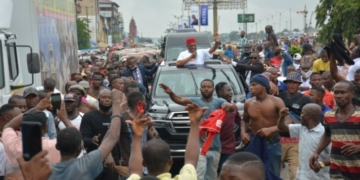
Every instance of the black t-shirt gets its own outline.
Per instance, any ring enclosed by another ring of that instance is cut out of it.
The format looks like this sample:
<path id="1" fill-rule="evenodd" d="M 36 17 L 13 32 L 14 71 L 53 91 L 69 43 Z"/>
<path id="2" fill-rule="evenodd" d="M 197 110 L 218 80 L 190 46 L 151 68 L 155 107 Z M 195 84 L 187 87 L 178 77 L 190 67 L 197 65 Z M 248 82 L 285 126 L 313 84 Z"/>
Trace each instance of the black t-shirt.
<path id="1" fill-rule="evenodd" d="M 101 134 L 99 138 L 99 142 L 98 144 L 100 145 L 110 126 L 111 118 L 111 114 L 108 115 L 102 114 L 97 110 L 95 110 L 85 114 L 82 119 L 82 121 L 80 127 L 80 132 L 81 132 L 85 148 L 88 153 L 99 148 L 95 145 L 92 142 L 92 138 L 97 135 Z M 117 165 L 120 159 L 120 150 L 118 144 L 113 148 L 112 153 L 112 155 L 116 163 Z"/>
<path id="2" fill-rule="evenodd" d="M 288 93 L 286 92 L 284 92 L 279 95 L 279 96 L 284 102 L 286 107 L 288 108 L 290 112 L 295 114 L 296 116 L 300 117 L 301 112 L 303 107 L 307 104 L 310 103 L 314 103 L 314 102 L 310 97 L 306 96 L 301 93 L 297 92 L 296 94 L 291 97 L 288 97 Z"/>

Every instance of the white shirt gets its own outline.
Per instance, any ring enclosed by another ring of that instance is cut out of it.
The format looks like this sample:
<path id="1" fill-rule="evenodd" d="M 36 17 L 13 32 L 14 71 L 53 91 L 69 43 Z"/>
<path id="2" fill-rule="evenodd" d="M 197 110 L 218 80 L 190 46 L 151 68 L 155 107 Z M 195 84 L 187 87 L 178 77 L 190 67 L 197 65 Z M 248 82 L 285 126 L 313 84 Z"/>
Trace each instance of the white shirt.
<path id="1" fill-rule="evenodd" d="M 64 98 L 63 94 L 58 90 L 59 89 L 54 88 L 54 92 L 52 93 L 59 93 L 61 96 L 62 101 Z M 40 86 L 35 88 L 39 91 L 44 90 L 44 87 L 42 86 Z"/>
<path id="2" fill-rule="evenodd" d="M 354 58 L 354 65 L 351 65 L 349 68 L 348 73 L 346 79 L 349 81 L 353 81 L 354 79 L 354 75 L 356 70 L 360 69 L 360 58 L 356 58 L 355 60 Z"/>
<path id="3" fill-rule="evenodd" d="M 0 177 L 3 177 L 7 174 L 5 173 L 11 169 L 11 167 L 7 159 L 5 152 L 4 147 L 2 142 L 0 142 Z"/>
<path id="4" fill-rule="evenodd" d="M 72 125 L 76 127 L 78 129 L 80 129 L 80 124 L 81 126 L 82 117 L 85 115 L 81 112 L 79 112 L 79 114 L 75 119 L 71 120 Z M 58 125 L 59 130 L 65 129 L 66 127 L 65 125 L 61 120 Z"/>
<path id="5" fill-rule="evenodd" d="M 300 87 L 306 87 L 311 88 L 312 87 L 310 83 L 310 77 L 304 81 L 302 77 L 301 76 L 302 85 L 301 83 Z"/>
<path id="6" fill-rule="evenodd" d="M 299 138 L 299 164 L 296 177 L 297 180 L 325 180 L 330 179 L 329 171 L 330 167 L 328 166 L 324 167 L 317 173 L 310 169 L 309 164 L 309 160 L 315 150 L 316 150 L 321 138 L 325 131 L 325 129 L 320 122 L 316 127 L 310 130 L 300 124 L 290 124 L 289 127 L 290 138 Z M 330 157 L 331 144 L 319 155 L 319 161 L 323 161 Z"/>
<path id="7" fill-rule="evenodd" d="M 193 59 L 187 63 L 185 64 L 188 65 L 193 64 L 202 65 L 206 62 L 204 61 L 207 60 L 213 57 L 213 55 L 209 53 L 209 49 L 199 49 L 195 51 L 197 52 L 197 54 L 196 58 Z M 180 53 L 178 59 L 177 57 L 177 61 L 185 59 L 192 55 L 188 50 L 187 50 Z"/>
<path id="8" fill-rule="evenodd" d="M 96 106 L 98 110 L 99 106 L 98 100 L 89 95 L 87 95 L 86 98 L 87 103 L 95 106 L 95 108 Z"/>

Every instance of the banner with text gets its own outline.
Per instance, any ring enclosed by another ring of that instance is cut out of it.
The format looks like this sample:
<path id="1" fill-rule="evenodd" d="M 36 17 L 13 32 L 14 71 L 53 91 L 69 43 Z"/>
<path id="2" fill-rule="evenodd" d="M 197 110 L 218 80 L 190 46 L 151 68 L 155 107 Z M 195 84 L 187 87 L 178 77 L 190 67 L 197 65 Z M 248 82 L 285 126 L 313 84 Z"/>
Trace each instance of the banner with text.
<path id="1" fill-rule="evenodd" d="M 201 5 L 200 8 L 200 22 L 202 26 L 208 26 L 208 5 Z"/>

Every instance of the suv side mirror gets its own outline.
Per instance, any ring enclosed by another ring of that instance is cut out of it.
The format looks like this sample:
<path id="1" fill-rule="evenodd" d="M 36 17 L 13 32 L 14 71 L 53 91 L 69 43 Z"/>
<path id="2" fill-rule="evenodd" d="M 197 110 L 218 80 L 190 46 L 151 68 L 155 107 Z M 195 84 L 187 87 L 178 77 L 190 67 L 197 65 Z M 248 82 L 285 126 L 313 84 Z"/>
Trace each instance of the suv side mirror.
<path id="1" fill-rule="evenodd" d="M 31 74 L 35 74 L 40 72 L 40 62 L 38 53 L 28 53 L 27 56 L 27 60 L 28 72 Z"/>

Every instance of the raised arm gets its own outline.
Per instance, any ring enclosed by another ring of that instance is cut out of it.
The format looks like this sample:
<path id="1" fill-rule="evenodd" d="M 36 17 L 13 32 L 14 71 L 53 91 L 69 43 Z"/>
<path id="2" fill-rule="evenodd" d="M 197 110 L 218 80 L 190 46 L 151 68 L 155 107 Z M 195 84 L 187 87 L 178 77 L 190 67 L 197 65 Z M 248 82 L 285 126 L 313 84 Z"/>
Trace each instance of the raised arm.
<path id="1" fill-rule="evenodd" d="M 213 46 L 209 49 L 209 53 L 212 54 L 216 51 L 219 45 L 221 44 L 219 35 L 220 34 L 216 33 L 214 35 L 214 40 L 215 42 Z"/>
<path id="2" fill-rule="evenodd" d="M 187 105 L 185 109 L 189 112 L 190 126 L 190 130 L 186 147 L 185 158 L 185 164 L 191 164 L 196 168 L 199 155 L 200 144 L 199 143 L 199 128 L 200 122 L 204 113 L 207 109 L 206 107 L 201 108 L 200 106 L 195 103 L 187 104 Z"/>
<path id="3" fill-rule="evenodd" d="M 127 123 L 131 126 L 132 132 L 132 142 L 131 153 L 129 161 L 129 167 L 130 175 L 135 174 L 140 176 L 140 178 L 143 174 L 143 170 L 142 161 L 143 161 L 141 143 L 141 138 L 145 129 L 151 122 L 151 121 L 149 117 L 147 117 L 140 119 L 143 116 L 144 112 L 140 112 L 135 118 L 133 121 L 129 120 L 126 120 L 126 124 Z"/>
<path id="4" fill-rule="evenodd" d="M 183 106 L 185 106 L 190 103 L 191 103 L 190 99 L 186 98 L 183 98 L 177 95 L 166 85 L 162 83 L 159 84 L 159 85 L 164 91 L 166 93 L 169 95 L 172 101 Z"/>
<path id="5" fill-rule="evenodd" d="M 287 123 L 285 121 L 285 117 L 289 115 L 289 111 L 288 108 L 284 108 L 280 110 L 280 117 L 278 121 L 277 127 L 279 130 L 280 131 L 289 133 L 289 127 Z"/>
<path id="6" fill-rule="evenodd" d="M 120 137 L 121 121 L 120 116 L 121 92 L 117 90 L 113 89 L 111 94 L 112 96 L 112 117 L 110 126 L 103 140 L 98 149 L 101 151 L 102 155 L 102 159 L 105 160 L 109 155 L 114 147 L 118 142 Z"/>
<path id="7" fill-rule="evenodd" d="M 336 82 L 338 82 L 344 80 L 346 79 L 338 73 L 338 71 L 336 63 L 335 57 L 332 52 L 331 54 L 330 52 L 329 62 L 330 60 L 330 71 L 331 75 Z"/>

